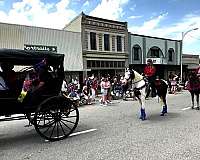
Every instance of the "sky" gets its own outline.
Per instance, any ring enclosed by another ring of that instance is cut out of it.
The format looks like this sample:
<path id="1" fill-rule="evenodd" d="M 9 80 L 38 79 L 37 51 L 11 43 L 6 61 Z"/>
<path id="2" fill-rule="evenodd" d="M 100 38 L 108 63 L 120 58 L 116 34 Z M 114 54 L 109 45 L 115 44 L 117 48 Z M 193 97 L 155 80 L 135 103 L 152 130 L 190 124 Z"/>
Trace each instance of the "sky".
<path id="1" fill-rule="evenodd" d="M 0 22 L 33 26 L 61 29 L 74 18 L 82 12 L 88 15 L 117 21 L 128 22 L 128 29 L 130 33 L 165 38 L 177 40 L 182 40 L 182 33 L 184 34 L 183 43 L 183 54 L 196 54 L 200 56 L 200 0 L 0 0 Z M 192 30 L 196 28 L 199 28 L 198 30 Z"/>

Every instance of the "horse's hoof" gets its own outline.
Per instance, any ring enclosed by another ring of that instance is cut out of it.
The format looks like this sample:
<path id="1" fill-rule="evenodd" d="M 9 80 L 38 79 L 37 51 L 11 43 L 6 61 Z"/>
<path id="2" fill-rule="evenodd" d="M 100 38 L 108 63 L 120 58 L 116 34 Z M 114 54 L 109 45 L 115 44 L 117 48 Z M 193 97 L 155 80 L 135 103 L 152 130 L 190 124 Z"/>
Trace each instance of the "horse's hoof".
<path id="1" fill-rule="evenodd" d="M 163 109 L 160 115 L 160 116 L 164 116 L 165 113 L 167 113 L 167 106 L 163 106 Z"/>
<path id="2" fill-rule="evenodd" d="M 165 113 L 161 113 L 160 116 L 165 116 Z"/>
<path id="3" fill-rule="evenodd" d="M 165 116 L 165 114 L 169 113 L 166 111 L 165 112 L 161 112 L 160 116 Z"/>
<path id="4" fill-rule="evenodd" d="M 146 117 L 140 117 L 139 119 L 143 120 L 142 121 L 146 120 Z"/>
<path id="5" fill-rule="evenodd" d="M 200 110 L 200 108 L 198 107 L 196 107 L 196 110 Z"/>
<path id="6" fill-rule="evenodd" d="M 147 119 L 145 118 L 140 119 L 143 121 L 144 121 Z"/>
<path id="7" fill-rule="evenodd" d="M 140 118 L 142 121 L 146 120 L 146 116 L 145 109 L 142 109 L 141 107 L 141 113 Z"/>

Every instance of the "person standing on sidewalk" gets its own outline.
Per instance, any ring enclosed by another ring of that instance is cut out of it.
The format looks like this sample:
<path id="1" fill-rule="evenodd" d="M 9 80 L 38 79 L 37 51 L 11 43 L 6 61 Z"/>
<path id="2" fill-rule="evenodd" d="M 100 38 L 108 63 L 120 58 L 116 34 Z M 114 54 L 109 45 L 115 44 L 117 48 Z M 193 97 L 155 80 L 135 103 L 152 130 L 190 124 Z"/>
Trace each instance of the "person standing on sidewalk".
<path id="1" fill-rule="evenodd" d="M 107 94 L 108 96 L 108 91 L 109 85 L 107 77 L 106 76 L 103 80 L 102 78 L 101 86 L 102 96 L 102 100 L 103 106 L 107 106 L 107 101 L 108 99 Z"/>
<path id="2" fill-rule="evenodd" d="M 92 82 L 92 87 L 94 91 L 95 97 L 98 97 L 98 93 L 97 88 L 98 90 L 98 84 L 97 77 L 94 77 L 93 84 Z"/>
<path id="3" fill-rule="evenodd" d="M 107 90 L 108 88 L 107 99 L 107 103 L 111 103 L 109 104 L 113 103 L 111 101 L 111 95 L 112 81 L 111 83 L 112 80 L 109 74 L 108 73 L 107 82 L 107 88 L 108 86 Z"/>
<path id="4" fill-rule="evenodd" d="M 104 104 L 104 90 L 103 86 L 105 82 L 104 83 L 105 79 L 103 76 L 101 79 L 100 85 L 101 91 L 101 97 L 99 101 L 101 106 L 102 105 Z"/>

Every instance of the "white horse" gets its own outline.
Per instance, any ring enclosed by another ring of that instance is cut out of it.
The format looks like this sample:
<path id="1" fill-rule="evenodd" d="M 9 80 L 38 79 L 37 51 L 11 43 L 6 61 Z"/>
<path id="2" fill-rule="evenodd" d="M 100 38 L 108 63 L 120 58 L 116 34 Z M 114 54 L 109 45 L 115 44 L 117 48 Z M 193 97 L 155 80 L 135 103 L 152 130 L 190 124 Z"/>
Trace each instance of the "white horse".
<path id="1" fill-rule="evenodd" d="M 125 77 L 127 85 L 132 85 L 132 89 L 134 90 L 135 95 L 138 99 L 141 107 L 140 112 L 140 119 L 142 120 L 146 120 L 145 106 L 146 88 L 146 83 L 143 76 L 138 73 L 138 72 L 128 69 L 125 73 Z M 167 84 L 164 80 L 158 79 L 157 79 L 155 83 L 155 88 L 156 86 L 157 93 L 163 103 L 163 109 L 161 113 L 161 116 L 164 116 L 167 112 L 167 108 L 166 99 L 167 89 L 168 85 Z"/>

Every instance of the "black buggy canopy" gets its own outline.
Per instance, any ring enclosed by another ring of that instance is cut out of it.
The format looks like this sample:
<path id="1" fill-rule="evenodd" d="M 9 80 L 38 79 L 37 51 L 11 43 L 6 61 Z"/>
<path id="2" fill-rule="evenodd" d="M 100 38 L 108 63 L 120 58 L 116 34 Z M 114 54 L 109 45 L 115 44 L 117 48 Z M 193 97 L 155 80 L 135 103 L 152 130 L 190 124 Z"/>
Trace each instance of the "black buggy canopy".
<path id="1" fill-rule="evenodd" d="M 47 60 L 48 64 L 54 66 L 63 65 L 64 58 L 64 54 L 59 54 L 47 51 L 31 51 L 16 49 L 0 49 L 0 63 L 4 62 L 11 63 L 14 65 L 32 65 L 36 64 L 40 62 L 45 58 Z"/>

